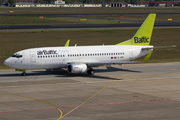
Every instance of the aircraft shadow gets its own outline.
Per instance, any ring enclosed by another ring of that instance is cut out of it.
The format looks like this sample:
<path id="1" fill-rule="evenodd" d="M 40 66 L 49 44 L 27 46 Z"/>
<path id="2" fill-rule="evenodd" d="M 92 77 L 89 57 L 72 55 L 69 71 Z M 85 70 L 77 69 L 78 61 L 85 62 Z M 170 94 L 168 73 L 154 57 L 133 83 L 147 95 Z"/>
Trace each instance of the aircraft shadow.
<path id="1" fill-rule="evenodd" d="M 74 74 L 69 74 L 66 70 L 62 69 L 58 69 L 51 71 L 33 71 L 29 73 L 27 71 L 27 76 L 36 76 L 51 75 L 55 75 L 55 77 L 85 77 L 89 78 L 104 79 L 114 80 L 115 78 L 108 77 L 104 76 L 100 76 L 96 75 L 96 73 L 107 72 L 113 72 L 118 71 L 122 72 L 120 71 L 127 72 L 132 72 L 141 73 L 141 71 L 137 71 L 126 69 L 117 68 L 111 67 L 107 67 L 107 69 L 94 69 L 95 73 L 95 75 L 82 74 L 78 75 Z M 5 74 L 0 74 L 0 77 L 17 77 L 21 76 L 21 75 L 20 71 L 19 73 Z M 122 79 L 117 79 L 120 80 Z"/>
<path id="2" fill-rule="evenodd" d="M 131 70 L 127 69 L 124 69 L 112 67 L 107 67 L 107 69 L 98 69 L 95 71 L 100 72 L 113 72 L 117 71 L 130 72 L 143 73 L 140 71 Z"/>

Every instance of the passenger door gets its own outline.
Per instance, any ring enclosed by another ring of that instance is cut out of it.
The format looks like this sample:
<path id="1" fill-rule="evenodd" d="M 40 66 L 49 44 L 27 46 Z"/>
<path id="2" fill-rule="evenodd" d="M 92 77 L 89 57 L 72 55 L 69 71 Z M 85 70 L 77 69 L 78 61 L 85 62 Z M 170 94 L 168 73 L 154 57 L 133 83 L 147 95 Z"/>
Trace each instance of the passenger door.
<path id="1" fill-rule="evenodd" d="M 129 59 L 132 60 L 133 58 L 133 49 L 129 49 Z"/>
<path id="2" fill-rule="evenodd" d="M 30 61 L 31 63 L 35 63 L 36 61 L 36 55 L 34 51 L 30 51 Z"/>

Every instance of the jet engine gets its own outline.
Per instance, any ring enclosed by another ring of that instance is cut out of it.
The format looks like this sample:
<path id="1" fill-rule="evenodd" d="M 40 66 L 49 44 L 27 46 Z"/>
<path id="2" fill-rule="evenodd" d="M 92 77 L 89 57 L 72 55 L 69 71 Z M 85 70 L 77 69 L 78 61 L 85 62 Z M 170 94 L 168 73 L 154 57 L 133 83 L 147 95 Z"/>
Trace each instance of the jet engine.
<path id="1" fill-rule="evenodd" d="M 87 73 L 87 71 L 88 69 L 86 64 L 76 63 L 72 63 L 74 64 L 69 64 L 68 67 L 67 72 L 68 70 L 68 73 L 78 74 Z"/>

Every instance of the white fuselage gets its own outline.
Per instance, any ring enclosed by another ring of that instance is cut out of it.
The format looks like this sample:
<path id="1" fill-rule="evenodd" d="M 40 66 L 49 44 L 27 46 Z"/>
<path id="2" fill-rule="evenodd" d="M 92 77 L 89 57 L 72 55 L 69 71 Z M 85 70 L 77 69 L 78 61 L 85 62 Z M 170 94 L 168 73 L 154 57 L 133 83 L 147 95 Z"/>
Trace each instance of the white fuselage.
<path id="1" fill-rule="evenodd" d="M 4 61 L 4 64 L 13 68 L 18 69 L 26 69 L 24 70 L 33 69 L 46 69 L 61 68 L 65 67 L 69 63 L 86 63 L 84 64 L 93 63 L 114 63 L 122 61 L 129 61 L 140 57 L 149 53 L 152 50 L 141 50 L 141 48 L 153 47 L 151 46 L 145 46 L 125 45 L 106 45 L 108 46 L 102 45 L 104 46 L 83 46 L 63 47 L 51 47 L 35 48 L 23 50 L 16 53 L 14 53 L 22 56 L 20 57 L 10 57 Z"/>

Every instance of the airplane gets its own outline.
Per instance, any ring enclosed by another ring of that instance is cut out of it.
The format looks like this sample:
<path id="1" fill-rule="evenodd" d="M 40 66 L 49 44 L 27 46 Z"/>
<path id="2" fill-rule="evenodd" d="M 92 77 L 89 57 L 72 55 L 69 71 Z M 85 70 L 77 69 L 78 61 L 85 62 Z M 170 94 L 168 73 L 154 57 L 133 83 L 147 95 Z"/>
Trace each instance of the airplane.
<path id="1" fill-rule="evenodd" d="M 148 15 L 148 16 L 141 26 L 132 38 L 123 42 L 113 45 L 89 46 L 69 46 L 69 44 L 70 40 L 68 40 L 64 47 L 46 47 L 26 49 L 21 51 L 17 52 L 10 57 L 4 61 L 4 64 L 17 70 L 22 72 L 22 76 L 26 76 L 26 70 L 41 69 L 51 69 L 66 68 L 68 73 L 79 74 L 88 74 L 93 75 L 94 73 L 93 67 L 104 66 L 102 65 L 123 64 L 132 64 L 137 62 L 135 61 L 131 61 L 145 55 L 147 55 L 144 60 L 144 62 L 148 60 L 150 57 L 152 53 L 154 48 L 159 48 L 174 47 L 176 46 L 167 46 L 155 47 L 151 45 L 150 44 L 149 46 L 156 16 L 155 12 Z"/>

